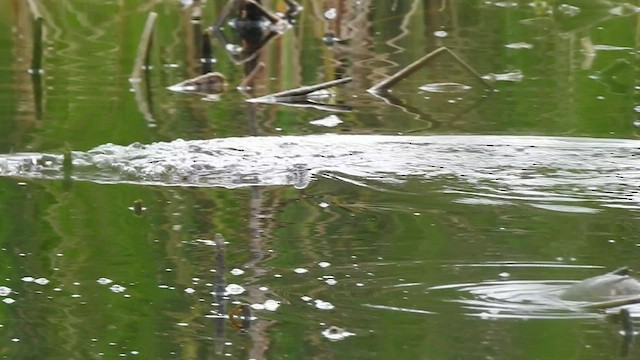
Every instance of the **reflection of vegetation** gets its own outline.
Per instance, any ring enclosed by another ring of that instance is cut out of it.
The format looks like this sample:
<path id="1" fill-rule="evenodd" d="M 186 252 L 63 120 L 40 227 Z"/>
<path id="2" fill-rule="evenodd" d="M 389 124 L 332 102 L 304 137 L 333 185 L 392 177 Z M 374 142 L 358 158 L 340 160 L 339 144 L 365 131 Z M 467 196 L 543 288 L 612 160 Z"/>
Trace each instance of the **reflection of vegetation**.
<path id="1" fill-rule="evenodd" d="M 420 356 L 457 343 L 469 327 L 510 355 L 519 345 L 540 342 L 553 345 L 526 350 L 547 359 L 551 348 L 568 350 L 565 341 L 581 336 L 571 323 L 551 328 L 539 322 L 528 327 L 504 323 L 480 324 L 433 317 L 416 324 L 413 316 L 380 312 L 375 319 L 360 310 L 359 295 L 384 303 L 418 308 L 425 304 L 383 287 L 395 285 L 400 277 L 426 284 L 460 279 L 477 281 L 494 271 L 441 269 L 443 264 L 541 259 L 580 256 L 578 261 L 614 266 L 630 252 L 607 243 L 612 233 L 632 244 L 639 229 L 623 210 L 581 217 L 529 208 L 527 204 L 466 206 L 452 202 L 463 196 L 438 192 L 452 181 L 425 184 L 413 179 L 400 186 L 374 189 L 319 177 L 305 192 L 289 188 L 239 190 L 158 188 L 36 181 L 20 187 L 11 179 L 0 181 L 0 236 L 4 283 L 20 292 L 17 303 L 3 308 L 0 318 L 8 337 L 18 336 L 28 345 L 21 350 L 3 349 L 5 355 L 16 358 L 45 353 L 60 357 L 88 358 L 98 352 L 113 354 L 138 349 L 148 358 L 162 358 L 175 351 L 192 358 L 211 356 L 212 323 L 205 317 L 211 309 L 210 283 L 214 251 L 193 241 L 211 239 L 217 231 L 228 239 L 227 260 L 228 267 L 245 265 L 250 278 L 236 278 L 256 288 L 267 283 L 269 291 L 250 289 L 242 301 L 271 296 L 291 299 L 288 309 L 276 314 L 259 313 L 261 330 L 246 337 L 227 331 L 235 349 L 261 344 L 276 357 L 282 354 L 305 356 L 328 348 L 318 328 L 309 329 L 310 320 L 357 330 L 349 344 L 331 344 L 346 354 L 398 357 L 398 343 L 409 345 L 401 353 Z M 307 122 L 327 115 L 319 110 L 245 104 L 243 94 L 227 90 L 216 104 L 166 91 L 165 87 L 201 73 L 202 28 L 212 24 L 225 2 L 202 2 L 202 26 L 195 26 L 190 11 L 179 9 L 175 2 L 124 1 L 83 3 L 75 1 L 42 2 L 43 75 L 33 84 L 28 73 L 37 32 L 25 1 L 11 0 L 4 4 L 10 11 L 0 12 L 0 45 L 9 55 L 0 58 L 2 152 L 85 150 L 107 142 L 127 143 L 258 134 L 302 133 L 332 131 L 402 133 L 419 127 L 423 133 L 524 133 L 630 137 L 631 83 L 637 83 L 637 63 L 628 52 L 598 50 L 591 69 L 580 68 L 583 57 L 577 40 L 588 35 L 598 44 L 637 48 L 630 19 L 612 15 L 606 8 L 586 7 L 576 17 L 526 6 L 504 9 L 487 2 L 473 6 L 453 1 L 305 1 L 293 29 L 265 44 L 258 57 L 266 67 L 254 80 L 252 97 L 347 76 L 355 80 L 336 95 L 352 102 L 355 112 L 339 115 L 345 125 L 333 130 L 312 128 Z M 365 89 L 440 45 L 452 48 L 481 73 L 520 70 L 525 78 L 519 83 L 498 83 L 499 92 L 461 115 L 460 110 L 476 100 L 466 95 L 431 96 L 416 89 L 428 82 L 473 82 L 469 75 L 448 60 L 432 64 L 394 92 L 410 115 L 363 94 Z M 127 81 L 146 14 L 152 10 L 159 13 L 145 102 L 154 122 L 143 121 Z M 314 278 L 271 279 L 273 271 L 285 273 L 296 267 L 315 268 L 320 260 L 335 264 L 328 270 L 349 286 L 356 281 L 374 281 L 360 293 L 347 286 L 333 292 Z M 221 44 L 214 40 L 212 70 L 223 73 L 233 89 L 248 71 L 230 60 Z M 311 312 L 295 301 L 303 294 L 326 297 L 340 306 L 340 312 Z M 132 298 L 126 298 L 94 283 L 103 275 L 123 284 Z M 19 279 L 24 275 L 44 276 L 52 282 L 39 294 Z M 139 198 L 148 209 L 137 217 L 127 208 Z M 510 49 L 504 44 L 527 42 L 533 49 Z M 272 0 L 267 5 L 282 12 L 286 3 Z M 383 335 L 367 335 L 370 329 L 394 329 Z M 603 83 L 588 78 L 598 72 L 607 76 Z M 188 287 L 198 288 L 192 297 L 182 292 Z M 379 257 L 397 266 L 378 266 Z M 336 10 L 334 19 L 324 15 L 331 7 Z M 425 128 L 423 119 L 440 125 Z M 192 326 L 180 328 L 174 324 L 186 321 Z M 614 70 L 609 64 L 630 64 Z M 176 290 L 157 288 L 164 283 Z M 457 314 L 459 307 L 445 309 Z M 367 270 L 354 270 L 354 263 Z"/>

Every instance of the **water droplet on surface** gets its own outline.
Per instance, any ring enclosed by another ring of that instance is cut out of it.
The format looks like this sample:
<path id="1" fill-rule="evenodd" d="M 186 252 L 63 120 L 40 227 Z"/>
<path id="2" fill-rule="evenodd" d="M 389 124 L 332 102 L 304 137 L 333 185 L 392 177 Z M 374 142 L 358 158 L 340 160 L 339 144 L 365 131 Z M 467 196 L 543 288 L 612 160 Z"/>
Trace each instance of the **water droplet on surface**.
<path id="1" fill-rule="evenodd" d="M 322 335 L 326 338 L 332 341 L 339 341 L 351 336 L 355 335 L 355 334 L 335 326 L 332 326 L 322 331 Z"/>
<path id="2" fill-rule="evenodd" d="M 265 301 L 264 306 L 265 310 L 271 311 L 275 311 L 279 308 L 280 304 L 280 302 L 275 300 L 270 300 L 272 299 Z"/>
<path id="3" fill-rule="evenodd" d="M 48 279 L 44 278 L 38 278 L 34 280 L 34 283 L 41 285 L 45 285 L 49 283 L 50 281 Z"/>
<path id="4" fill-rule="evenodd" d="M 331 115 L 327 117 L 324 117 L 326 118 L 310 121 L 309 123 L 313 125 L 327 127 L 334 127 L 344 122 L 341 120 L 335 115 Z"/>
<path id="5" fill-rule="evenodd" d="M 324 15 L 325 19 L 330 20 L 332 20 L 336 18 L 337 14 L 337 12 L 335 8 L 330 8 L 324 12 Z"/>
<path id="6" fill-rule="evenodd" d="M 428 92 L 437 93 L 449 93 L 464 92 L 469 90 L 473 87 L 458 83 L 429 83 L 431 84 L 426 84 L 419 87 L 420 90 Z"/>
<path id="7" fill-rule="evenodd" d="M 532 49 L 533 47 L 533 45 L 525 42 L 516 42 L 518 43 L 514 43 L 506 44 L 505 47 L 512 49 Z"/>
<path id="8" fill-rule="evenodd" d="M 126 288 L 120 285 L 116 284 L 114 285 L 113 285 L 109 288 L 112 292 L 117 293 L 121 293 L 125 291 L 126 289 Z"/>
<path id="9" fill-rule="evenodd" d="M 245 288 L 242 287 L 242 286 L 235 284 L 229 284 L 225 289 L 225 294 L 230 295 L 239 295 L 245 292 Z"/>
<path id="10" fill-rule="evenodd" d="M 238 276 L 244 274 L 245 272 L 244 270 L 237 268 L 235 268 L 230 271 L 230 272 L 233 276 L 234 275 Z"/>
<path id="11" fill-rule="evenodd" d="M 498 7 L 507 8 L 514 8 L 518 6 L 518 3 L 514 2 L 510 2 L 506 1 L 507 2 L 495 2 L 494 5 Z"/>
<path id="12" fill-rule="evenodd" d="M 570 17 L 577 16 L 580 12 L 580 8 L 566 4 L 560 4 L 557 8 L 557 10 L 561 13 Z"/>
<path id="13" fill-rule="evenodd" d="M 448 33 L 445 31 L 441 30 L 440 31 L 436 31 L 435 30 L 434 35 L 439 38 L 444 38 L 448 36 Z"/>
<path id="14" fill-rule="evenodd" d="M 316 298 L 315 303 L 316 308 L 323 310 L 331 310 L 335 308 L 335 306 L 329 302 L 326 302 L 322 300 Z"/>

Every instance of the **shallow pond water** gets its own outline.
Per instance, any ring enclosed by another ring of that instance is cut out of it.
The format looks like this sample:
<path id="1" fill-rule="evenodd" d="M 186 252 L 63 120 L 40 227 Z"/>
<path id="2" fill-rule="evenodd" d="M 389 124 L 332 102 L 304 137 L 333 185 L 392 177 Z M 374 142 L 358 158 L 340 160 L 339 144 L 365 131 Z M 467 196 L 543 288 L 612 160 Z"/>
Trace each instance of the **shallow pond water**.
<path id="1" fill-rule="evenodd" d="M 638 63 L 638 10 L 634 5 L 600 2 L 396 1 L 298 1 L 305 8 L 269 39 L 268 28 L 241 34 L 244 22 L 223 20 L 220 31 L 210 31 L 211 56 L 203 56 L 203 33 L 223 11 L 226 1 L 65 1 L 48 2 L 9 0 L 0 5 L 0 46 L 8 51 L 0 60 L 0 101 L 0 356 L 5 358 L 286 359 L 595 359 L 638 356 L 639 347 L 621 336 L 616 311 L 589 310 L 558 299 L 557 293 L 576 281 L 624 266 L 640 269 L 640 192 Z M 345 77 L 353 80 L 301 103 L 255 103 L 246 99 Z M 384 97 L 366 90 L 441 45 L 451 49 L 393 87 Z M 139 82 L 129 82 L 140 36 L 150 10 L 158 14 L 148 66 Z M 211 70 L 221 73 L 228 83 L 209 94 L 176 91 L 175 85 Z M 265 66 L 242 91 L 236 89 L 261 61 Z M 268 8 L 285 13 L 286 1 L 261 1 Z M 640 310 L 629 307 L 635 323 Z M 42 16 L 41 33 L 33 14 Z"/>

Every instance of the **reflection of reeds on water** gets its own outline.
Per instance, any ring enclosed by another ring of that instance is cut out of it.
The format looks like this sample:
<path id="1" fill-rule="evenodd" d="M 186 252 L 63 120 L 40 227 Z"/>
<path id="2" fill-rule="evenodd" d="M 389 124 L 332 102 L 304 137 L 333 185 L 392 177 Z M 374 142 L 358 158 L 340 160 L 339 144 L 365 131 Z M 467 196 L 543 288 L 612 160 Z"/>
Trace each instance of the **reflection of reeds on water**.
<path id="1" fill-rule="evenodd" d="M 156 17 L 157 19 L 157 13 L 151 11 L 149 14 L 139 42 L 136 58 L 134 65 L 133 70 L 131 74 L 130 79 L 134 81 L 139 81 L 142 73 L 143 67 L 149 63 L 149 53 Z"/>

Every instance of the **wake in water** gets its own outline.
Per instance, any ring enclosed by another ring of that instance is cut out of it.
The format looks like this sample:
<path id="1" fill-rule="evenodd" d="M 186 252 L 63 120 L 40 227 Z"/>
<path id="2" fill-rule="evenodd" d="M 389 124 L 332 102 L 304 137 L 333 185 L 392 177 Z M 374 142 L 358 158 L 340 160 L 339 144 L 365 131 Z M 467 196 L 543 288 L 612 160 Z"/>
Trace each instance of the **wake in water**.
<path id="1" fill-rule="evenodd" d="M 308 136 L 250 137 L 165 142 L 124 146 L 110 144 L 102 145 L 87 152 L 73 152 L 72 179 L 102 183 L 129 183 L 165 186 L 214 186 L 232 188 L 250 186 L 292 185 L 303 189 L 319 172 L 343 175 L 358 181 L 397 183 L 414 177 L 427 181 L 434 179 L 449 179 L 466 184 L 465 188 L 472 197 L 511 199 L 535 198 L 552 201 L 597 201 L 607 206 L 637 209 L 640 205 L 638 186 L 640 182 L 640 142 L 630 140 L 578 138 L 505 136 L 391 136 L 347 135 L 312 135 Z M 0 176 L 28 178 L 60 179 L 65 176 L 62 155 L 34 153 L 0 155 Z"/>

